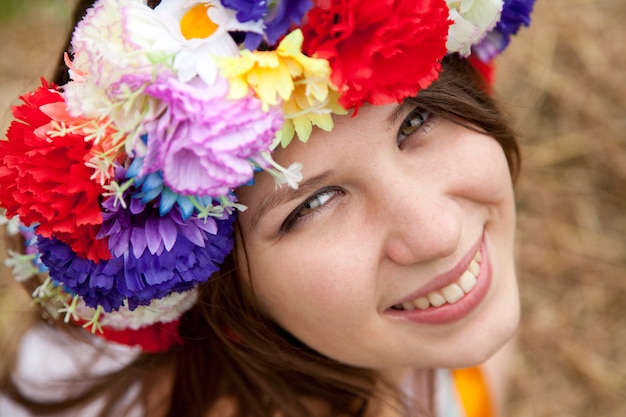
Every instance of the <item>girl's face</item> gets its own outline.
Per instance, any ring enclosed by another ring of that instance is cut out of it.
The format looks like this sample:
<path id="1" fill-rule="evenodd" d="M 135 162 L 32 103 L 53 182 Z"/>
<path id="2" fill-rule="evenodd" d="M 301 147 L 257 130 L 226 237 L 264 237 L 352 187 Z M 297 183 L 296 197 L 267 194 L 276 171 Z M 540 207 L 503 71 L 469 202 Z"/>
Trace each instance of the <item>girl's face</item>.
<path id="1" fill-rule="evenodd" d="M 330 133 L 316 130 L 306 144 L 294 141 L 287 149 L 276 150 L 274 157 L 285 167 L 296 161 L 303 163 L 303 178 L 297 190 L 284 186 L 278 189 L 269 174 L 258 174 L 256 186 L 240 188 L 239 201 L 250 208 L 239 216 L 241 235 L 239 252 L 249 266 L 249 278 L 261 309 L 280 325 L 316 351 L 344 363 L 372 369 L 455 367 L 474 365 L 486 359 L 509 339 L 517 326 L 519 310 L 513 254 L 515 211 L 511 180 L 503 149 L 493 138 L 405 105 L 363 106 L 356 117 L 335 117 L 335 127 Z"/>

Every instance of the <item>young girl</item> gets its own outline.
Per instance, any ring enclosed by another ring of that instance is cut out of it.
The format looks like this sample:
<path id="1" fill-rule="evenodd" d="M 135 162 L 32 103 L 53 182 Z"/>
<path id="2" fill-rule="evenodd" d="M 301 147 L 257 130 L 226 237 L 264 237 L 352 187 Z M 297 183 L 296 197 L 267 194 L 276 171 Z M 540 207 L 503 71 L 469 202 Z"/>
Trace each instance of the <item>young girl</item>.
<path id="1" fill-rule="evenodd" d="M 487 365 L 491 387 L 478 364 L 498 362 L 518 323 L 518 301 L 513 255 L 515 216 L 512 183 L 519 165 L 516 140 L 488 93 L 491 60 L 529 18 L 532 1 L 306 1 L 165 0 L 145 4 L 139 0 L 98 0 L 79 18 L 66 59 L 70 75 L 24 96 L 1 148 L 0 203 L 9 219 L 20 220 L 27 251 L 10 259 L 18 279 L 31 283 L 35 269 L 41 282 L 33 294 L 48 321 L 70 326 L 37 326 L 25 334 L 13 371 L 4 377 L 0 414 L 10 416 L 38 414 L 94 416 L 118 415 L 239 417 L 416 416 L 495 416 L 502 367 Z"/>

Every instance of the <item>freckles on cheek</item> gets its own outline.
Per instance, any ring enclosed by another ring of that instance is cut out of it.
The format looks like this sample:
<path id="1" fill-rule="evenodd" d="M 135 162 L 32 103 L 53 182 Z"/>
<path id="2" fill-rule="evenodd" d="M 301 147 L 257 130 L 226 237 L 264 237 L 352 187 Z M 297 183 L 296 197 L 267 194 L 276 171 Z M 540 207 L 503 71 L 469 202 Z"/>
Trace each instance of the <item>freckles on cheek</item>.
<path id="1" fill-rule="evenodd" d="M 490 138 L 481 138 L 484 140 L 478 144 L 465 150 L 463 158 L 456 163 L 463 168 L 457 170 L 459 182 L 458 185 L 460 190 L 474 199 L 487 203 L 496 203 L 511 198 L 512 194 L 512 183 L 511 176 L 503 150 L 497 142 Z"/>
<path id="2" fill-rule="evenodd" d="M 280 303 L 291 304 L 288 300 L 299 299 L 299 308 L 306 309 L 313 309 L 308 314 L 321 315 L 330 311 L 343 311 L 346 305 L 354 301 L 356 297 L 362 290 L 359 286 L 356 277 L 359 273 L 353 268 L 349 268 L 345 257 L 339 255 L 330 257 L 320 256 L 319 252 L 311 251 L 319 256 L 311 256 L 306 262 L 302 262 L 302 258 L 285 268 L 277 268 L 276 273 L 282 275 L 277 281 L 281 297 Z"/>
<path id="3" fill-rule="evenodd" d="M 294 280 L 289 287 L 293 290 L 309 298 L 314 298 L 320 302 L 332 304 L 333 297 L 335 297 L 346 290 L 346 286 L 345 277 L 342 278 L 337 268 L 321 259 L 317 262 L 311 262 L 293 269 L 291 274 Z"/>

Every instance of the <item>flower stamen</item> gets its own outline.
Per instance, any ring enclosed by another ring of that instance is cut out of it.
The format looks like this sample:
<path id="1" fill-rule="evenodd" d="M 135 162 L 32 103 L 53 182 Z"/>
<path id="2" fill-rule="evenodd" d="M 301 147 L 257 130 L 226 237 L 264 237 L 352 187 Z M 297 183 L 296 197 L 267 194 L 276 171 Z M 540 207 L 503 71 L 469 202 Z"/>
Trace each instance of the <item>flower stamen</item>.
<path id="1" fill-rule="evenodd" d="M 182 18 L 180 22 L 180 27 L 181 33 L 187 40 L 196 39 L 203 39 L 207 38 L 216 32 L 219 27 L 216 23 L 212 21 L 208 15 L 208 10 L 213 5 L 203 4 L 198 4 L 191 8 Z"/>

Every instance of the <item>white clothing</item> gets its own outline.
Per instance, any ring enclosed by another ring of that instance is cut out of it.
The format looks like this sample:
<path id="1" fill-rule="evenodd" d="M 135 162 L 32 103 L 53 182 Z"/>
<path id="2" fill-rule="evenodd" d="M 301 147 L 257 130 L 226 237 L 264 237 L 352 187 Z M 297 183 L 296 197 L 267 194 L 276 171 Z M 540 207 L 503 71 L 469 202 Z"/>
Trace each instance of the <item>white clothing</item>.
<path id="1" fill-rule="evenodd" d="M 101 375 L 119 370 L 135 359 L 140 352 L 136 349 L 116 344 L 109 343 L 95 336 L 88 344 L 75 339 L 61 331 L 45 324 L 41 324 L 29 330 L 21 341 L 15 371 L 13 375 L 16 386 L 25 395 L 34 400 L 43 401 L 55 401 L 71 397 L 76 389 L 76 381 L 83 379 L 87 382 L 90 377 Z M 4 396 L 0 395 L 0 417 L 31 417 L 30 413 Z M 86 417 L 97 416 L 104 400 L 93 402 L 74 412 L 63 412 L 63 417 L 75 416 Z M 125 397 L 129 400 L 136 398 L 140 386 L 133 386 Z M 143 410 L 137 404 L 128 417 L 139 417 L 143 415 Z M 128 405 L 128 401 L 120 405 L 120 409 Z"/>

